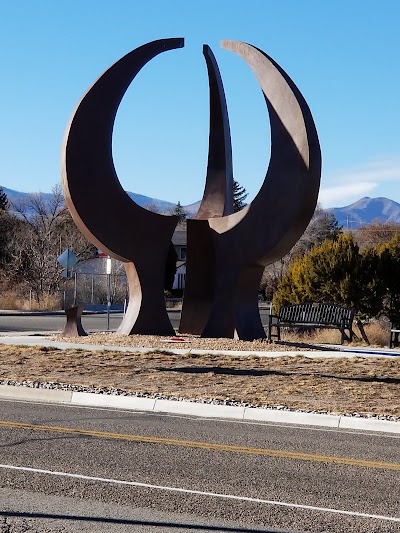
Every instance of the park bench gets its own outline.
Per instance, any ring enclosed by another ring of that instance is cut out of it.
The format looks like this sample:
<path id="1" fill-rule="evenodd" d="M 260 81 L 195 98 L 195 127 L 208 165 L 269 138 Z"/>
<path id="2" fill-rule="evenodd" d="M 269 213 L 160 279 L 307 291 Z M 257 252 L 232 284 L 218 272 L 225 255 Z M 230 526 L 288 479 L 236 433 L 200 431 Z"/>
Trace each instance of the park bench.
<path id="1" fill-rule="evenodd" d="M 346 308 L 338 304 L 320 303 L 305 303 L 303 304 L 289 305 L 281 306 L 277 315 L 270 314 L 268 326 L 268 340 L 271 341 L 272 337 L 276 337 L 279 342 L 281 338 L 280 331 L 281 327 L 290 328 L 317 328 L 338 329 L 341 333 L 341 344 L 346 340 L 351 342 L 353 338 L 354 334 L 352 326 L 354 315 L 354 311 Z M 277 333 L 272 333 L 274 327 Z"/>

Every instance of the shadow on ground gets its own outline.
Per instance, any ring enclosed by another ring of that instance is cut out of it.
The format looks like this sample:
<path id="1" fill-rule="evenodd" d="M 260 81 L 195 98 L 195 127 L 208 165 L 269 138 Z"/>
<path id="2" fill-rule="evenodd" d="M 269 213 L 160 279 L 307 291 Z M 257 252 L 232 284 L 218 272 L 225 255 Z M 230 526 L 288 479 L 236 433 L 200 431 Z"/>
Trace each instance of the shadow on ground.
<path id="1" fill-rule="evenodd" d="M 183 523 L 178 523 L 162 521 L 136 520 L 104 517 L 100 517 L 76 515 L 67 515 L 43 513 L 15 512 L 0 511 L 0 516 L 9 518 L 42 519 L 63 520 L 85 522 L 90 522 L 96 524 L 124 525 L 131 526 L 145 526 L 157 528 L 165 528 L 172 529 L 184 528 L 189 531 L 198 532 L 243 533 L 278 533 L 278 530 L 240 527 L 218 526 Z M 279 530 L 280 533 L 292 533 L 288 531 Z"/>
<path id="2" fill-rule="evenodd" d="M 179 372 L 191 374 L 206 374 L 210 373 L 223 375 L 256 377 L 267 376 L 275 376 L 288 377 L 292 376 L 311 377 L 316 377 L 328 379 L 342 380 L 360 382 L 371 383 L 400 384 L 400 378 L 396 378 L 381 376 L 368 376 L 346 375 L 340 374 L 327 374 L 316 372 L 288 371 L 270 370 L 244 369 L 239 369 L 227 367 L 205 366 L 198 366 L 176 367 L 171 367 L 156 367 L 155 370 L 163 372 Z"/>

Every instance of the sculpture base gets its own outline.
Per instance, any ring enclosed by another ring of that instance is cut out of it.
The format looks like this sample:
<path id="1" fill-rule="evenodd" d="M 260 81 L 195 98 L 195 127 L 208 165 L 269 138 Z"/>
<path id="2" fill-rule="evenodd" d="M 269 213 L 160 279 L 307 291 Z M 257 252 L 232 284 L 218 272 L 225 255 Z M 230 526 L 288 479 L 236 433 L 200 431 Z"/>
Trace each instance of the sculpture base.
<path id="1" fill-rule="evenodd" d="M 83 327 L 81 323 L 81 318 L 83 311 L 83 306 L 75 306 L 65 310 L 67 321 L 64 329 L 61 334 L 64 337 L 70 337 L 87 336 L 87 334 Z"/>

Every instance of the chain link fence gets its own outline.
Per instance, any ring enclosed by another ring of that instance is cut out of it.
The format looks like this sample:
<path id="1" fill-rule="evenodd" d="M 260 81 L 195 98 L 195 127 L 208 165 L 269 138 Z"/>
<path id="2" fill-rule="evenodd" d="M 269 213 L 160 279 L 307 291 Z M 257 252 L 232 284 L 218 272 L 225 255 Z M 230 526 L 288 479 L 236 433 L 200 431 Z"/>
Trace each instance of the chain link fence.
<path id="1" fill-rule="evenodd" d="M 124 271 L 119 271 L 121 272 L 108 274 L 98 273 L 81 273 L 75 272 L 70 278 L 66 279 L 63 292 L 63 299 L 64 309 L 75 305 L 82 305 L 87 309 L 105 308 L 109 304 L 111 308 L 118 309 L 125 309 L 128 299 L 128 287 L 127 278 Z"/>

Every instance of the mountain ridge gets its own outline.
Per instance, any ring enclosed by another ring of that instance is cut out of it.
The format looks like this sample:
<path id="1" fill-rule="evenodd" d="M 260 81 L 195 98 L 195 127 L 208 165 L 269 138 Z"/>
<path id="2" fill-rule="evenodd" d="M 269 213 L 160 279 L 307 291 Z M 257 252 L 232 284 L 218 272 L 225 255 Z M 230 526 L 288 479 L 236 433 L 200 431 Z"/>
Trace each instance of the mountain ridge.
<path id="1" fill-rule="evenodd" d="M 142 207 L 153 205 L 161 210 L 166 210 L 174 208 L 176 204 L 166 201 L 131 192 L 126 192 L 136 203 Z M 6 186 L 1 186 L 3 190 L 11 201 L 17 201 L 26 198 L 32 194 L 41 194 L 45 198 L 50 198 L 52 195 L 52 193 L 35 192 L 25 192 L 19 191 L 5 187 Z"/>
<path id="2" fill-rule="evenodd" d="M 372 197 L 363 197 L 355 202 L 346 206 L 329 208 L 324 211 L 333 213 L 339 225 L 347 229 L 356 229 L 362 225 L 371 223 L 375 221 L 396 223 L 400 224 L 400 203 L 384 197 L 370 198 Z M 127 192 L 131 199 L 142 207 L 152 206 L 161 212 L 165 213 L 175 208 L 176 204 L 163 200 L 132 192 Z M 19 191 L 2 186 L 3 190 L 11 201 L 15 201 L 22 200 L 30 194 L 38 194 L 36 193 L 28 193 Z M 182 206 L 189 216 L 193 216 L 197 211 L 201 201 L 184 206 Z M 53 193 L 40 193 L 46 198 L 50 198 Z"/>
<path id="3" fill-rule="evenodd" d="M 400 204 L 390 199 L 383 197 L 372 198 L 368 197 L 363 197 L 355 202 L 343 207 L 336 207 L 325 210 L 333 213 L 339 225 L 347 229 L 356 229 L 361 226 L 376 221 L 387 223 L 396 223 L 400 224 Z"/>

